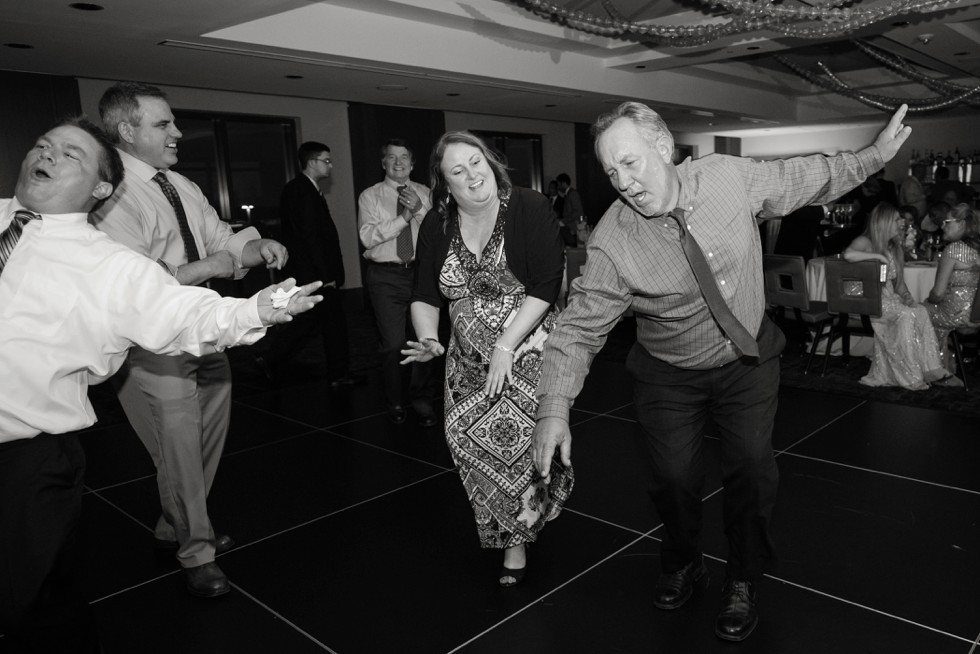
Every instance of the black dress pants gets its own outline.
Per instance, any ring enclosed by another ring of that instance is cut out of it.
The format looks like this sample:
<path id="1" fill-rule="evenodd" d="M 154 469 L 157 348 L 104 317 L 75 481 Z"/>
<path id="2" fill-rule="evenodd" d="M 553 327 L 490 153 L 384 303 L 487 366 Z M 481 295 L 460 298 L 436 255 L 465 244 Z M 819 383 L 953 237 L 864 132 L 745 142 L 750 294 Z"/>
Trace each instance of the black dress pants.
<path id="1" fill-rule="evenodd" d="M 0 632 L 6 635 L 0 642 L 0 650 L 6 653 L 27 654 L 98 653 L 100 649 L 92 610 L 75 588 L 77 530 L 80 522 L 85 458 L 76 434 L 44 435 L 0 444 Z"/>
<path id="2" fill-rule="evenodd" d="M 776 558 L 769 531 L 778 488 L 778 471 L 772 446 L 772 430 L 776 411 L 780 369 L 778 355 L 785 343 L 778 329 L 764 318 L 760 334 L 760 362 L 737 361 L 718 368 L 703 370 L 681 369 L 654 358 L 638 342 L 629 354 L 627 367 L 634 378 L 634 393 L 639 422 L 645 433 L 654 469 L 653 499 L 664 526 L 661 564 L 664 573 L 677 572 L 699 555 L 702 524 L 702 495 L 705 478 L 704 439 L 709 423 L 715 426 L 720 443 L 723 490 L 724 531 L 729 547 L 726 575 L 729 579 L 755 581 Z"/>

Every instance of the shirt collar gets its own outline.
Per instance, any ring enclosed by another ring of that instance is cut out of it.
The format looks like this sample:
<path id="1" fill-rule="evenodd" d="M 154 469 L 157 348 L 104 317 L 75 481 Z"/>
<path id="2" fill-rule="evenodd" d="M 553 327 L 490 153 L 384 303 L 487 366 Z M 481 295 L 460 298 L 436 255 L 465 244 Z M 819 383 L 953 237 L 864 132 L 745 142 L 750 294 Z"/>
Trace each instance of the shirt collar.
<path id="1" fill-rule="evenodd" d="M 317 181 L 310 176 L 304 172 L 303 171 L 303 176 L 307 178 L 313 185 L 316 189 L 319 194 L 320 192 L 320 188 Z"/>
<path id="2" fill-rule="evenodd" d="M 149 183 L 159 170 L 128 153 L 118 148 L 117 148 L 127 173 L 130 173 L 145 182 Z"/>
<path id="3" fill-rule="evenodd" d="M 690 168 L 691 159 L 687 158 L 686 160 L 675 166 L 679 185 L 677 202 L 675 208 L 684 210 L 685 214 L 689 214 L 693 207 L 693 202 L 696 192 L 696 176 L 692 175 L 691 166 Z"/>
<path id="4" fill-rule="evenodd" d="M 56 214 L 42 213 L 28 209 L 22 205 L 16 197 L 11 199 L 6 208 L 6 217 L 12 217 L 16 211 L 28 211 L 42 216 L 42 229 L 51 228 L 62 225 L 68 225 L 87 222 L 88 218 L 88 213 L 80 212 Z"/>

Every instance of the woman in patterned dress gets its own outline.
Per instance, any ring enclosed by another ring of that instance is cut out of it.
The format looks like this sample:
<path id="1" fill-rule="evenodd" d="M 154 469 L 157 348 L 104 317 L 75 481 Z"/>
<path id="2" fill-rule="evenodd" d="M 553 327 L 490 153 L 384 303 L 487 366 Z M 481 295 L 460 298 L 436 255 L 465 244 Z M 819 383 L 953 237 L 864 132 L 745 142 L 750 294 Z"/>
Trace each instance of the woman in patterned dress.
<path id="1" fill-rule="evenodd" d="M 974 330 L 980 328 L 980 323 L 970 322 L 970 316 L 980 277 L 980 223 L 976 212 L 962 202 L 952 209 L 943 223 L 943 237 L 948 244 L 940 255 L 935 284 L 929 295 L 927 307 L 933 324 L 946 368 L 952 372 L 954 364 L 950 360 L 947 344 L 949 332 L 959 329 Z"/>
<path id="2" fill-rule="evenodd" d="M 573 485 L 572 470 L 557 464 L 547 486 L 533 465 L 530 449 L 537 405 L 534 395 L 540 375 L 542 345 L 557 320 L 556 303 L 564 271 L 564 249 L 549 199 L 534 191 L 512 186 L 504 166 L 479 138 L 467 132 L 450 132 L 442 136 L 433 150 L 430 168 L 433 208 L 422 222 L 416 250 L 417 276 L 411 311 L 418 342 L 409 342 L 404 362 L 429 360 L 446 352 L 445 427 L 447 441 L 475 515 L 480 546 L 505 550 L 499 585 L 512 586 L 523 580 L 526 564 L 525 544 L 534 541 L 546 522 L 558 515 Z M 447 351 L 437 339 L 440 307 L 448 299 L 451 333 Z"/>
<path id="3" fill-rule="evenodd" d="M 872 363 L 868 374 L 860 379 L 860 383 L 870 386 L 898 386 L 911 390 L 925 390 L 930 384 L 949 385 L 963 385 L 960 381 L 943 368 L 935 335 L 926 308 L 914 300 L 905 283 L 903 274 L 904 256 L 902 233 L 903 222 L 897 208 L 882 202 L 872 212 L 864 233 L 856 238 L 841 254 L 844 259 L 852 262 L 869 260 L 881 262 L 887 266 L 886 277 L 881 289 L 882 315 L 871 320 L 875 336 Z"/>

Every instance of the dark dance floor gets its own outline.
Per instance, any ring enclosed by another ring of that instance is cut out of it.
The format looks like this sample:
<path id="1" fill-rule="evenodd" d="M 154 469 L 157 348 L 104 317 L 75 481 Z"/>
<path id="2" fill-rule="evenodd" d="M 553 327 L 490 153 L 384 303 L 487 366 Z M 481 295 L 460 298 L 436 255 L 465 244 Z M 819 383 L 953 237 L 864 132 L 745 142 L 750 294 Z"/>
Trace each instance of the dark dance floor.
<path id="1" fill-rule="evenodd" d="M 84 510 L 84 588 L 97 613 L 107 654 L 301 653 L 671 653 L 750 652 L 767 654 L 850 653 L 968 654 L 980 632 L 980 431 L 975 417 L 787 387 L 782 390 L 775 435 L 781 483 L 774 534 L 781 565 L 759 585 L 760 625 L 742 645 L 722 642 L 713 635 L 727 549 L 721 531 L 721 492 L 715 440 L 709 443 L 703 544 L 712 580 L 687 605 L 671 613 L 655 609 L 651 591 L 658 572 L 659 520 L 648 495 L 648 476 L 633 416 L 629 378 L 619 357 L 600 355 L 572 415 L 577 486 L 565 510 L 530 550 L 528 579 L 518 588 L 502 589 L 495 584 L 501 555 L 479 549 L 472 515 L 439 428 L 421 429 L 413 419 L 398 427 L 386 420 L 377 372 L 366 369 L 367 383 L 339 393 L 309 374 L 277 389 L 257 375 L 247 352 L 237 352 L 232 429 L 209 505 L 217 530 L 232 535 L 240 545 L 217 560 L 234 585 L 231 594 L 211 601 L 188 596 L 176 563 L 153 552 L 151 528 L 160 510 L 151 461 L 104 389 L 95 389 L 101 421 L 83 436 L 89 463 Z"/>

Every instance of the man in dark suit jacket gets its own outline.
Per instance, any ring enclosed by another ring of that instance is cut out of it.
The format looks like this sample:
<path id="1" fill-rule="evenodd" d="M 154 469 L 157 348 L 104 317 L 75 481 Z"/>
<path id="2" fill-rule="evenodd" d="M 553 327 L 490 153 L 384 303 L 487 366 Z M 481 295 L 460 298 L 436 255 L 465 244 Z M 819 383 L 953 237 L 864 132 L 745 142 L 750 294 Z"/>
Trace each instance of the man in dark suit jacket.
<path id="1" fill-rule="evenodd" d="M 302 173 L 284 186 L 280 201 L 281 239 L 291 254 L 285 270 L 286 276 L 301 275 L 300 279 L 315 279 L 323 282 L 322 292 L 323 300 L 315 309 L 294 320 L 274 335 L 266 360 L 259 359 L 259 363 L 269 377 L 275 379 L 278 371 L 305 337 L 314 332 L 319 331 L 324 350 L 326 373 L 333 389 L 355 384 L 349 369 L 349 349 L 347 323 L 340 290 L 346 280 L 338 234 L 326 201 L 319 188 L 319 183 L 330 176 L 332 168 L 329 147 L 321 142 L 303 142 L 297 153 Z"/>

